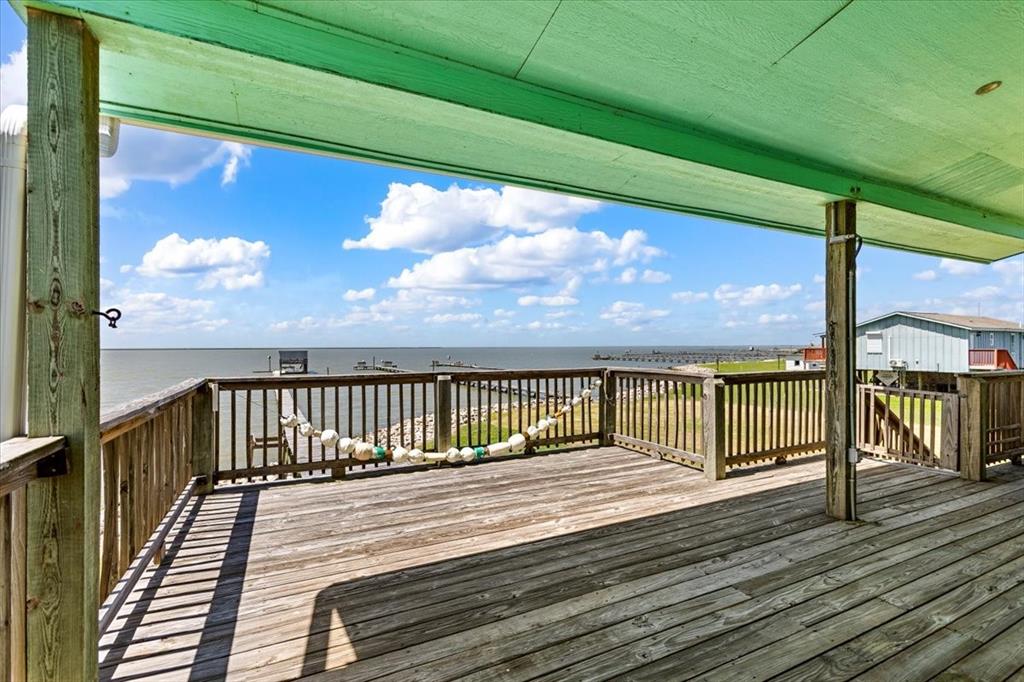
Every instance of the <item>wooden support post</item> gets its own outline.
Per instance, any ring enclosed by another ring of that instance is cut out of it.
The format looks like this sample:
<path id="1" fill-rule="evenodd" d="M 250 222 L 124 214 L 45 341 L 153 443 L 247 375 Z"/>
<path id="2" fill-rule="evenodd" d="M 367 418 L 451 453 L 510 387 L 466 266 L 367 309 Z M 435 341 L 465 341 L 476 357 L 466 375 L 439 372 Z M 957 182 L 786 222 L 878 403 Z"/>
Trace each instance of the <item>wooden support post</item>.
<path id="1" fill-rule="evenodd" d="M 704 448 L 704 467 L 705 477 L 709 480 L 721 480 L 726 477 L 725 416 L 725 395 L 724 382 L 720 379 L 708 378 L 703 381 L 702 404 L 703 438 Z"/>
<path id="2" fill-rule="evenodd" d="M 204 384 L 193 397 L 191 434 L 192 438 L 192 476 L 204 476 L 206 480 L 197 485 L 195 490 L 196 494 L 204 495 L 212 492 L 214 488 L 214 477 L 215 469 L 214 455 L 215 451 L 214 438 L 214 419 L 220 417 L 213 409 L 213 398 L 214 390 L 212 385 Z"/>
<path id="3" fill-rule="evenodd" d="M 855 397 L 856 231 L 856 205 L 853 201 L 843 200 L 826 205 L 826 374 L 825 389 L 826 491 L 826 511 L 828 515 L 841 520 L 854 520 L 856 516 L 856 484 L 855 461 L 851 461 L 851 453 L 855 453 Z"/>
<path id="4" fill-rule="evenodd" d="M 613 445 L 613 435 L 616 431 L 617 378 L 611 370 L 605 370 L 602 377 L 601 396 L 599 419 L 599 429 L 601 436 L 601 444 L 605 446 Z"/>
<path id="5" fill-rule="evenodd" d="M 959 436 L 960 432 L 959 399 L 957 395 L 944 395 L 941 400 L 941 430 L 940 453 L 940 467 L 953 471 L 960 471 L 960 451 Z"/>
<path id="6" fill-rule="evenodd" d="M 434 436 L 435 448 L 436 452 L 446 452 L 451 446 L 451 435 L 452 431 L 451 412 L 451 376 L 446 375 L 436 377 L 435 388 L 436 392 L 435 401 Z"/>
<path id="7" fill-rule="evenodd" d="M 80 19 L 28 8 L 28 101 L 29 123 L 27 222 L 26 330 L 29 436 L 63 435 L 67 438 L 69 474 L 32 482 L 27 489 L 27 673 L 30 680 L 88 680 L 97 678 L 97 649 L 100 443 L 99 438 L 99 321 L 91 312 L 99 308 L 99 279 L 98 44 Z"/>
<path id="8" fill-rule="evenodd" d="M 956 378 L 959 397 L 959 461 L 961 478 L 974 481 L 983 481 L 986 477 L 987 436 L 989 426 L 989 396 L 988 385 L 983 378 L 961 375 Z M 945 413 L 942 414 L 945 422 Z"/>

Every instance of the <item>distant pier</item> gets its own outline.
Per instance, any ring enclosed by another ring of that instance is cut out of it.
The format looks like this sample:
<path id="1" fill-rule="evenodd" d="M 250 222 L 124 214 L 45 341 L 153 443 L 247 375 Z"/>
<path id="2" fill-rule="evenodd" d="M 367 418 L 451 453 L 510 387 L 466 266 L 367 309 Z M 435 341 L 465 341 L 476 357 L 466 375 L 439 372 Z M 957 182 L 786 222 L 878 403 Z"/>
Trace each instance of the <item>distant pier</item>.
<path id="1" fill-rule="evenodd" d="M 750 348 L 746 349 L 703 351 L 661 351 L 656 349 L 648 351 L 626 351 L 622 353 L 593 353 L 592 360 L 599 361 L 638 362 L 659 363 L 668 365 L 701 364 L 722 361 L 727 362 L 776 359 L 780 355 L 791 353 L 794 349 L 784 348 L 764 348 L 760 349 Z"/>

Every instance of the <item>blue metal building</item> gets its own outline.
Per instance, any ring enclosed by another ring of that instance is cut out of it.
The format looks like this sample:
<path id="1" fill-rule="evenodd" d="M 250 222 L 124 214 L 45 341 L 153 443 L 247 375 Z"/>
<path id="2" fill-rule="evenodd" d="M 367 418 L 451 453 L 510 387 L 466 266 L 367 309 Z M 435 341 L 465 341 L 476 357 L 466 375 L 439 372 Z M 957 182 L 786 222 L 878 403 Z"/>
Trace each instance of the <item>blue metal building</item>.
<path id="1" fill-rule="evenodd" d="M 1018 323 L 989 317 L 956 315 L 936 313 L 896 311 L 861 323 L 857 328 L 857 369 L 921 371 L 926 372 L 966 372 L 973 369 L 990 369 L 1005 368 L 1009 359 L 1016 368 L 1024 367 L 1024 329 Z"/>

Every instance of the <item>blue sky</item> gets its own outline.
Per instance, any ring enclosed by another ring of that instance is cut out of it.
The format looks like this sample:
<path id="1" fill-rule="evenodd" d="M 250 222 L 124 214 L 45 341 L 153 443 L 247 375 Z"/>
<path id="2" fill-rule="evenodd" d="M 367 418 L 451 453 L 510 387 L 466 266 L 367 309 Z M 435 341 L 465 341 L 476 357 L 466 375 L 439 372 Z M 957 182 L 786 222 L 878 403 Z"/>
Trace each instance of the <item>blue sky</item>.
<path id="1" fill-rule="evenodd" d="M 121 307 L 125 316 L 119 330 L 102 329 L 103 347 L 531 345 L 801 344 L 823 327 L 823 245 L 819 239 L 449 177 L 124 126 L 117 155 L 101 164 L 101 304 Z M 865 246 L 860 257 L 858 314 L 863 319 L 895 309 L 977 313 L 1017 320 L 1024 314 L 1024 257 L 985 267 Z M 24 103 L 24 26 L 6 3 L 0 3 L 1 105 Z"/>

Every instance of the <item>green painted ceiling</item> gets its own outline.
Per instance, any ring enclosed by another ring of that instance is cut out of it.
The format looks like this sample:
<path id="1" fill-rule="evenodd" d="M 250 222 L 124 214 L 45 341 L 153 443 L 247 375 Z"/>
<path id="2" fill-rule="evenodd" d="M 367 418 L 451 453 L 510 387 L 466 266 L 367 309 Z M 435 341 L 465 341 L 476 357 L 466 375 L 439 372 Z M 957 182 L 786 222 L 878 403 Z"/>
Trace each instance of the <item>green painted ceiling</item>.
<path id="1" fill-rule="evenodd" d="M 899 2 L 855 0 L 656 2 L 550 0 L 334 2 L 295 0 L 156 2 L 148 0 L 12 0 L 19 11 L 27 5 L 82 15 L 100 40 L 102 109 L 129 120 L 325 153 L 435 170 L 809 233 L 821 233 L 825 202 L 848 196 L 860 200 L 859 229 L 868 242 L 916 251 L 989 261 L 1024 251 L 1024 2 Z M 982 97 L 973 94 L 977 86 L 1002 79 L 1002 87 Z"/>

